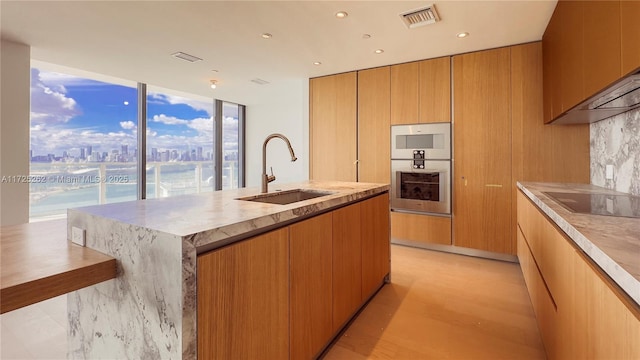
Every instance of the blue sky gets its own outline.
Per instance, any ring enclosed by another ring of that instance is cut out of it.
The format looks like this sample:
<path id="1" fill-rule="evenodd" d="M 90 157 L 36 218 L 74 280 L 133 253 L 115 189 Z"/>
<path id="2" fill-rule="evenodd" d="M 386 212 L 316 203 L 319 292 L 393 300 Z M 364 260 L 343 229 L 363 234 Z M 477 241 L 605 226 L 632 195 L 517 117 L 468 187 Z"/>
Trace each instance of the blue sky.
<path id="1" fill-rule="evenodd" d="M 130 150 L 137 148 L 137 89 L 130 87 L 31 68 L 31 147 L 34 155 L 44 155 L 50 153 L 60 156 L 64 150 L 77 157 L 81 147 L 92 146 L 94 151 L 109 152 L 114 149 L 120 150 L 121 145 L 128 145 Z M 213 141 L 213 99 L 195 98 L 188 98 L 162 93 L 160 89 L 148 87 L 147 110 L 147 142 L 148 148 L 156 147 L 159 151 L 170 150 L 188 150 L 203 146 L 205 152 L 212 151 Z M 224 122 L 225 148 L 230 149 L 237 145 L 237 121 L 225 106 Z"/>

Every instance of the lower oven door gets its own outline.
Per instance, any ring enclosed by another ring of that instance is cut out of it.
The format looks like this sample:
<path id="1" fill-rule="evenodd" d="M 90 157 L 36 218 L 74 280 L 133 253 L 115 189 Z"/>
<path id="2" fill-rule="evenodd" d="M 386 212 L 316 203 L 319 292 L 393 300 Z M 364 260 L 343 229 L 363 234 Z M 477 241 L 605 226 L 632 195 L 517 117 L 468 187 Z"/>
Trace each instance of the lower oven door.
<path id="1" fill-rule="evenodd" d="M 424 169 L 415 169 L 413 160 L 392 160 L 391 165 L 392 170 L 391 185 L 391 208 L 395 210 L 432 213 L 450 214 L 450 161 L 424 161 Z"/>

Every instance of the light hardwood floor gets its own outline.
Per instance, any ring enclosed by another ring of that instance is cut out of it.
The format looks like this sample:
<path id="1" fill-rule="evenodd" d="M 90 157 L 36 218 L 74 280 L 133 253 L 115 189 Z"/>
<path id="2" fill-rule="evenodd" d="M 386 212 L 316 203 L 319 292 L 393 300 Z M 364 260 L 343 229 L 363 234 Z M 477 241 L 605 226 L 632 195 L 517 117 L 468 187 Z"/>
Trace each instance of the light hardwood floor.
<path id="1" fill-rule="evenodd" d="M 340 338 L 326 354 L 324 360 L 396 359 L 544 359 L 545 355 L 531 304 L 519 266 L 516 264 L 392 245 L 391 284 L 385 285 L 353 322 Z"/>
<path id="2" fill-rule="evenodd" d="M 481 259 L 393 245 L 391 250 L 392 262 L 392 283 L 384 286 L 325 355 L 324 360 L 395 359 L 419 360 L 425 359 L 544 359 L 545 355 L 531 305 L 520 269 L 517 264 Z M 1 359 L 64 359 L 66 355 L 66 295 L 7 313 L 0 316 L 1 329 L 0 338 Z"/>

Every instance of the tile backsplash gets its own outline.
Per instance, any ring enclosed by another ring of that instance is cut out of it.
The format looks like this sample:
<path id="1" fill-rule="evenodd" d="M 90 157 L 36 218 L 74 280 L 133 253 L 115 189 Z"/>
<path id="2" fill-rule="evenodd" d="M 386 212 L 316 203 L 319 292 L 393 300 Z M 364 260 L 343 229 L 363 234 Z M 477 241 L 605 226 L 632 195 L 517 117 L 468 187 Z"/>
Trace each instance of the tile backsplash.
<path id="1" fill-rule="evenodd" d="M 616 116 L 612 118 L 594 123 L 590 125 L 590 172 L 591 184 L 634 195 L 640 195 L 640 110 L 636 109 Z M 606 165 L 613 165 L 613 180 L 605 179 Z"/>

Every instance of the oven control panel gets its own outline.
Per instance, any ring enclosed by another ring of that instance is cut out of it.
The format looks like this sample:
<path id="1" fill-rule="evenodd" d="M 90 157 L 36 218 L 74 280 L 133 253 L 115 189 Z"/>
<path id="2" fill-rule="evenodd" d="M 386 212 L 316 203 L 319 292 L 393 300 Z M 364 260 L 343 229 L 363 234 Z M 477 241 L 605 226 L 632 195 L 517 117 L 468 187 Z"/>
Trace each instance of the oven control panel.
<path id="1" fill-rule="evenodd" d="M 424 169 L 425 167 L 425 151 L 423 150 L 413 150 L 413 168 L 416 169 Z"/>

